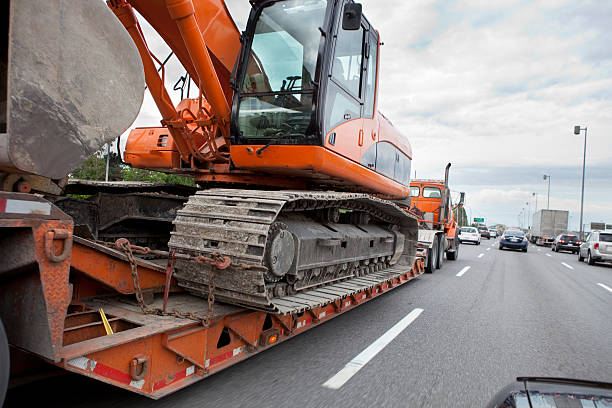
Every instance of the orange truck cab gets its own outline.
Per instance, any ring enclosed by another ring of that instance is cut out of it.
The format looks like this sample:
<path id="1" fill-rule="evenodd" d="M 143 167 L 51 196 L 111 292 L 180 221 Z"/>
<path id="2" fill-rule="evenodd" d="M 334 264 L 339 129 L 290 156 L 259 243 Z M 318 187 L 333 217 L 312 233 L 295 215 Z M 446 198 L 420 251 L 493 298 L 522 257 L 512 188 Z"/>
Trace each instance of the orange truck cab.
<path id="1" fill-rule="evenodd" d="M 411 212 L 419 217 L 419 229 L 417 255 L 423 258 L 426 266 L 426 272 L 431 273 L 436 269 L 441 268 L 444 262 L 444 254 L 448 260 L 457 260 L 459 248 L 459 242 L 456 238 L 457 221 L 454 216 L 448 183 L 448 176 L 451 163 L 446 166 L 444 180 L 418 179 L 411 180 L 410 184 Z M 463 192 L 460 201 L 457 206 L 463 206 Z"/>

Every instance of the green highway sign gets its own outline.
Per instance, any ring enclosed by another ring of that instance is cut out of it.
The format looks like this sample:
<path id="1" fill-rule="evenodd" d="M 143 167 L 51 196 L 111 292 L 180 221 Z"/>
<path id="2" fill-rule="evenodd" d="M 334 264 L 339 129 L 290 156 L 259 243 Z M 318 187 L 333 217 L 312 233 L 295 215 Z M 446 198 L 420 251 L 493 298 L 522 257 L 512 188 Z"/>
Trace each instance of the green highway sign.
<path id="1" fill-rule="evenodd" d="M 477 223 L 484 223 L 484 218 L 474 218 L 474 222 Z"/>

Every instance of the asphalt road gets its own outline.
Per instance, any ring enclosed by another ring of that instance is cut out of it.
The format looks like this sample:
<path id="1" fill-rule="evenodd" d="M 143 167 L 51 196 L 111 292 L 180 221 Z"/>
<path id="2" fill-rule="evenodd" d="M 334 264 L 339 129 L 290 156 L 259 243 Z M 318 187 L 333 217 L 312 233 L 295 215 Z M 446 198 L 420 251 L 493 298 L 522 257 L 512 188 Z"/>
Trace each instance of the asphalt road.
<path id="1" fill-rule="evenodd" d="M 442 269 L 431 275 L 425 275 L 381 297 L 220 373 L 156 402 L 77 375 L 69 374 L 9 390 L 6 406 L 31 406 L 44 396 L 45 406 L 81 407 L 332 407 L 340 405 L 362 407 L 481 407 L 500 389 L 518 376 L 528 375 L 569 377 L 612 381 L 612 266 L 578 263 L 577 256 L 530 246 L 528 253 L 498 250 L 496 240 L 484 240 L 481 246 L 462 245 L 458 261 L 446 261 Z M 338 389 L 332 389 L 322 386 L 365 350 L 370 360 Z M 424 310 L 382 349 L 370 345 L 415 309 Z M 372 347 L 379 352 L 371 356 Z"/>

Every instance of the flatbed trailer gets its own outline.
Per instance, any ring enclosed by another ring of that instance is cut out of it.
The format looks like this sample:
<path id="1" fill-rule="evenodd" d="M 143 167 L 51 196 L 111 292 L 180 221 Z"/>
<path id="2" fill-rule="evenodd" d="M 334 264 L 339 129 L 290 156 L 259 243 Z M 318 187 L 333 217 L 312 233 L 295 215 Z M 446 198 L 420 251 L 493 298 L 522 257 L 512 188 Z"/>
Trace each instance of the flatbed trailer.
<path id="1" fill-rule="evenodd" d="M 36 195 L 0 192 L 0 247 L 5 260 L 0 267 L 0 277 L 5 288 L 0 304 L 0 311 L 12 349 L 38 357 L 58 367 L 155 399 L 163 397 L 355 308 L 411 280 L 424 272 L 423 260 L 414 256 L 410 265 L 396 266 L 359 277 L 359 284 L 345 281 L 283 297 L 286 313 L 272 313 L 225 304 L 188 294 L 180 289 L 169 272 L 171 267 L 117 249 L 101 243 L 74 236 L 72 219 L 48 201 Z M 135 300 L 138 293 L 146 306 Z M 160 312 L 166 301 L 165 312 Z"/>

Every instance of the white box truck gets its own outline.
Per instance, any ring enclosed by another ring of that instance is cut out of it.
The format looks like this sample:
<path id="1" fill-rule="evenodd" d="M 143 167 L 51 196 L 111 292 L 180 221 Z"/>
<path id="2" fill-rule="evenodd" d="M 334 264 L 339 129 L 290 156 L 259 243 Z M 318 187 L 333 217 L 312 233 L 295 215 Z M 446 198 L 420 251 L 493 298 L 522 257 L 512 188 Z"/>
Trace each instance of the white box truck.
<path id="1" fill-rule="evenodd" d="M 567 232 L 569 212 L 565 210 L 550 210 L 544 209 L 534 213 L 531 234 L 531 242 L 538 245 L 551 246 L 556 236 L 562 233 Z"/>

